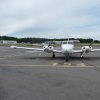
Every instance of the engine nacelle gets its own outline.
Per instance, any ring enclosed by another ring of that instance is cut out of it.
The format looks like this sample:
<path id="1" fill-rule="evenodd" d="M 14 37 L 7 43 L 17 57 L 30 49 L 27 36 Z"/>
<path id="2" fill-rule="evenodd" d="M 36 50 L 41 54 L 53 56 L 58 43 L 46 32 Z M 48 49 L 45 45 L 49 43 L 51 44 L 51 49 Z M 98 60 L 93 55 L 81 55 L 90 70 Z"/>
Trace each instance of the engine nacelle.
<path id="1" fill-rule="evenodd" d="M 83 51 L 85 51 L 85 53 L 87 53 L 91 51 L 92 50 L 92 46 L 84 46 L 80 49 Z"/>
<path id="2" fill-rule="evenodd" d="M 55 48 L 53 46 L 49 46 L 49 49 L 52 50 Z"/>
<path id="3" fill-rule="evenodd" d="M 45 45 L 46 46 L 43 46 L 44 51 L 50 53 L 54 50 L 54 47 L 53 46 L 49 46 Z"/>

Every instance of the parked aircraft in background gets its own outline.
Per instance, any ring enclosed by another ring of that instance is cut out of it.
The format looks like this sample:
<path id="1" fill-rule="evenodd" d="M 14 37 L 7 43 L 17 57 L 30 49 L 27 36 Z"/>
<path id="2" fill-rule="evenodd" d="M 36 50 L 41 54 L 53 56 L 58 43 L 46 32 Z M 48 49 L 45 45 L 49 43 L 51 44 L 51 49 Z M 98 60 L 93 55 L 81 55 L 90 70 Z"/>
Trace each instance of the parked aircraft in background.
<path id="1" fill-rule="evenodd" d="M 64 54 L 65 58 L 65 61 L 68 61 L 69 60 L 69 56 L 74 53 L 80 53 L 80 57 L 82 58 L 83 57 L 85 53 L 94 52 L 100 51 L 100 49 L 94 49 L 93 50 L 92 45 L 94 41 L 94 39 L 88 46 L 84 46 L 79 50 L 75 50 L 74 47 L 74 42 L 70 40 L 66 41 L 62 41 L 61 44 L 60 50 L 55 49 L 54 46 L 53 46 L 49 43 L 44 43 L 43 48 L 34 48 L 30 47 L 32 48 L 27 47 L 23 47 L 11 46 L 11 48 L 20 49 L 24 49 L 29 50 L 34 52 L 32 53 L 37 52 L 42 52 L 51 53 L 52 54 L 52 58 L 55 58 L 55 53 L 60 53 Z"/>

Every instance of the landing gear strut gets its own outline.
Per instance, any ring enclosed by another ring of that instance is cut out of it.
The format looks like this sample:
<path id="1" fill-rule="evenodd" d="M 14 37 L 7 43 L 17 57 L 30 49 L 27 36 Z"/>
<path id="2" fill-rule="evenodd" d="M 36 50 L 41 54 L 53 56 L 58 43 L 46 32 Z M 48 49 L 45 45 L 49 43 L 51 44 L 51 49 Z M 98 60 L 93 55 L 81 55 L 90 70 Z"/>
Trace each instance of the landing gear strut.
<path id="1" fill-rule="evenodd" d="M 52 56 L 52 58 L 55 58 L 55 53 L 53 53 Z"/>
<path id="2" fill-rule="evenodd" d="M 83 59 L 83 53 L 81 53 L 80 58 Z"/>
<path id="3" fill-rule="evenodd" d="M 79 58 L 83 59 L 85 57 L 82 56 Z"/>
<path id="4" fill-rule="evenodd" d="M 69 53 L 66 57 L 65 55 L 65 61 L 68 62 L 69 60 Z"/>

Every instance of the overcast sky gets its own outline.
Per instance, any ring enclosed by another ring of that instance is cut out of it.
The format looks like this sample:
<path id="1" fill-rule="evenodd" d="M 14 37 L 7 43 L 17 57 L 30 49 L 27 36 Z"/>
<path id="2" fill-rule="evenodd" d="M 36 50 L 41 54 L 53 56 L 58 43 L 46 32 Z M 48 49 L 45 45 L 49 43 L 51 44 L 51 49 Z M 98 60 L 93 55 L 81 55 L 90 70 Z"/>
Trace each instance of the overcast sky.
<path id="1" fill-rule="evenodd" d="M 29 36 L 36 37 L 58 38 L 64 38 L 68 37 L 68 34 L 70 37 L 83 38 L 90 38 L 99 39 L 100 41 L 100 0 L 0 0 L 0 35 L 9 35 L 9 34 L 13 36 L 13 35 L 19 37 L 25 37 Z"/>

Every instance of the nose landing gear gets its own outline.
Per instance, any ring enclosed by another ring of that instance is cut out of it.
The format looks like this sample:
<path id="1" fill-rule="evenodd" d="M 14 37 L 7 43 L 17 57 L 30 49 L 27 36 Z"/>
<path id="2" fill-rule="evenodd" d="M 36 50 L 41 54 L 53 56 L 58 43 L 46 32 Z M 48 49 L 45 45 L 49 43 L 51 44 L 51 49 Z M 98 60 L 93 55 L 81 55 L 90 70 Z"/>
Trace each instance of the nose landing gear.
<path id="1" fill-rule="evenodd" d="M 65 61 L 68 62 L 69 60 L 69 54 L 65 55 Z"/>

